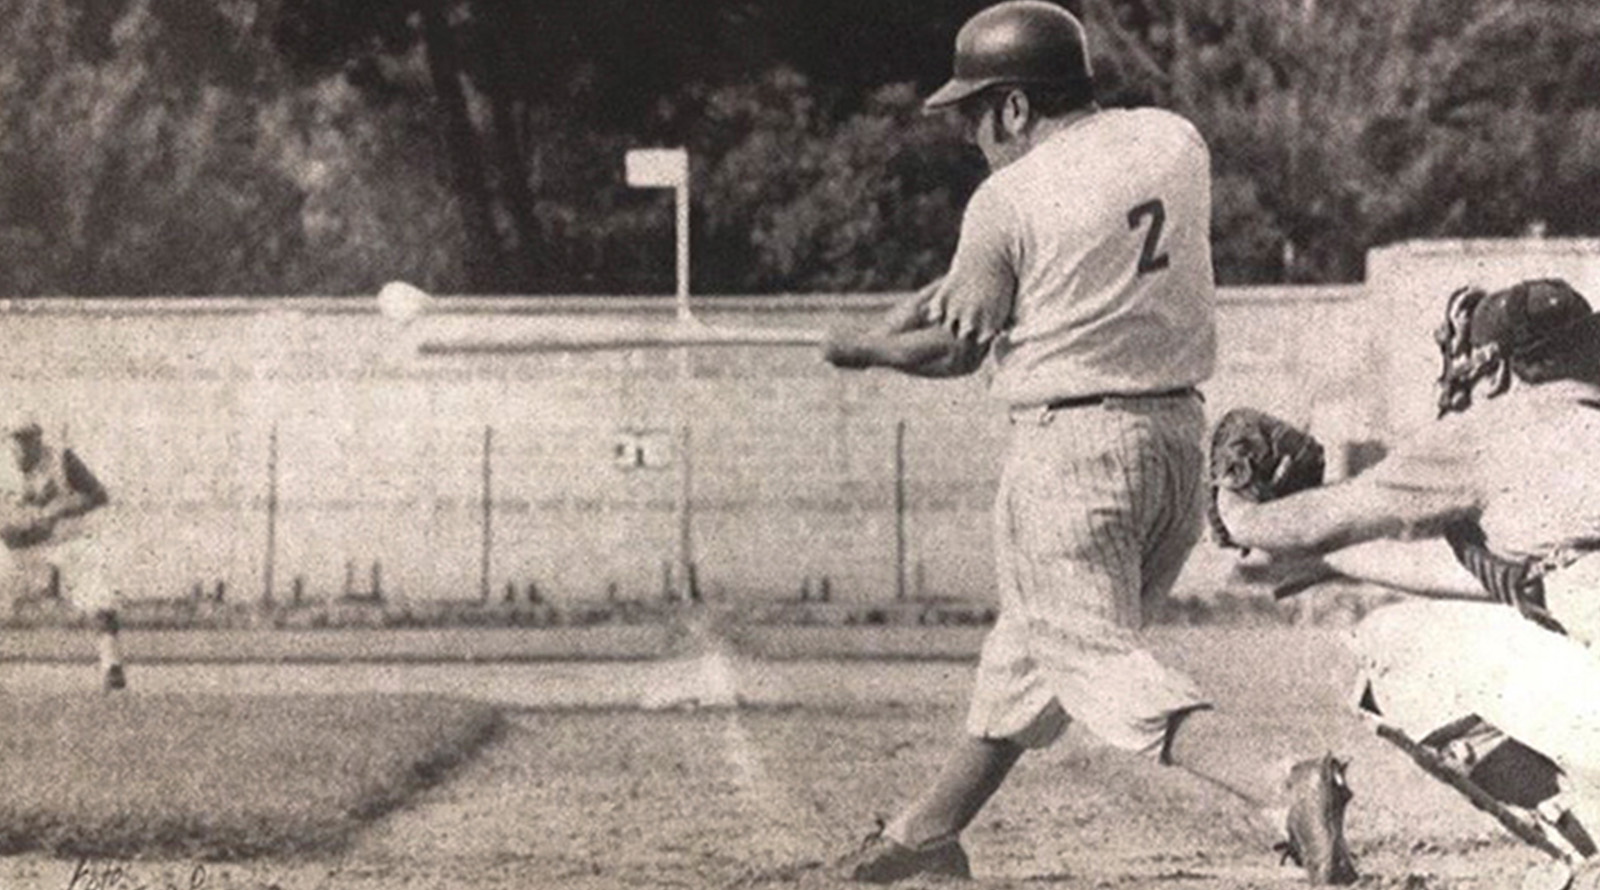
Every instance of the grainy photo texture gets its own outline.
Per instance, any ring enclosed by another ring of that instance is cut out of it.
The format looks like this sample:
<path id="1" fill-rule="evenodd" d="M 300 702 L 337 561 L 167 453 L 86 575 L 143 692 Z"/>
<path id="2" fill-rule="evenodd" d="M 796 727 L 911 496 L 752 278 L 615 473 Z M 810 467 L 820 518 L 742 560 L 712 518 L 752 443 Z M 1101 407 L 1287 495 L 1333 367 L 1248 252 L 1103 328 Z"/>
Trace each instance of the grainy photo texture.
<path id="1" fill-rule="evenodd" d="M 1600 55 L 1600 12 L 1564 0 L 876 0 L 0 0 L 0 747 L 0 888 L 7 890 L 652 890 L 656 888 L 1036 887 L 1204 890 L 1344 885 L 1391 890 L 1600 889 L 1600 451 Z"/>

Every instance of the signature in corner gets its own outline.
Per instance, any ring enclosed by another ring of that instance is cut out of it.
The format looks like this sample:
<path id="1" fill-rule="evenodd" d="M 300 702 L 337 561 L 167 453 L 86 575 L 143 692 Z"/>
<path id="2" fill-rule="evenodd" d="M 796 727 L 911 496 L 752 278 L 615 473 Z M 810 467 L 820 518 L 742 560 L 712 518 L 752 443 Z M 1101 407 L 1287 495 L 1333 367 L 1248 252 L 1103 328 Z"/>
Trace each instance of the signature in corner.
<path id="1" fill-rule="evenodd" d="M 189 871 L 186 882 L 180 883 L 168 878 L 160 878 L 153 881 L 142 879 L 129 864 L 117 862 L 93 862 L 86 858 L 77 861 L 65 890 L 203 890 L 207 882 L 207 870 L 203 864 L 195 864 Z"/>

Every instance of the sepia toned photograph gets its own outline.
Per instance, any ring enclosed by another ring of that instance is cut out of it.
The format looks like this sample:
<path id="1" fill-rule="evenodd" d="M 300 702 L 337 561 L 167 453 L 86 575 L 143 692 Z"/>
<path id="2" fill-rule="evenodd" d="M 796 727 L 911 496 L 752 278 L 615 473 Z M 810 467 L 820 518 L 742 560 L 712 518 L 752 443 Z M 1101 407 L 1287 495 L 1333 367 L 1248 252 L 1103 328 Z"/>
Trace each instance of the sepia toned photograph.
<path id="1" fill-rule="evenodd" d="M 859 886 L 1183 890 L 1348 886 L 1381 890 L 1600 890 L 1600 74 L 1600 6 L 1562 0 L 0 0 L 0 762 L 0 890 L 842 890 Z"/>

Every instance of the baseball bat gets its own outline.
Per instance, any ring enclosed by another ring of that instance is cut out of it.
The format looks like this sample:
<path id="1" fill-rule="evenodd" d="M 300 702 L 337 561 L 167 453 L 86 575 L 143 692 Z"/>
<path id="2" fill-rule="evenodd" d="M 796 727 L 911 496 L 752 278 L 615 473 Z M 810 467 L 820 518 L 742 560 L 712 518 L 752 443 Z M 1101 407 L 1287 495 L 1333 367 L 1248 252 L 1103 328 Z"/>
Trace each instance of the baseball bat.
<path id="1" fill-rule="evenodd" d="M 712 325 L 693 320 L 660 323 L 620 319 L 545 319 L 523 326 L 520 331 L 493 336 L 469 335 L 424 339 L 418 345 L 419 354 L 437 356 L 460 355 L 530 355 L 543 353 L 718 346 L 820 346 L 824 340 L 824 332 L 810 329 L 770 327 Z"/>
<path id="2" fill-rule="evenodd" d="M 510 355 L 711 346 L 821 346 L 827 333 L 819 329 L 737 325 L 712 325 L 690 318 L 667 322 L 614 318 L 559 318 L 544 316 L 523 316 L 499 320 L 495 334 L 483 334 L 475 330 L 453 333 L 446 324 L 414 337 L 416 353 L 429 356 Z M 429 294 L 402 282 L 390 282 L 379 292 L 379 309 L 387 317 L 405 327 L 437 311 L 438 301 Z"/>

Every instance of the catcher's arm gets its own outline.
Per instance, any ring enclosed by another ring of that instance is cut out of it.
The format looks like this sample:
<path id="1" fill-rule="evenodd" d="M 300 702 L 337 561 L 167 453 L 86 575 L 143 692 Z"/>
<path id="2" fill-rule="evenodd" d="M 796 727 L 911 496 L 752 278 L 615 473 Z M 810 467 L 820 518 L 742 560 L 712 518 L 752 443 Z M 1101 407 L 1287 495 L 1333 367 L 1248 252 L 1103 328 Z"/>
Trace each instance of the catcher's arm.
<path id="1" fill-rule="evenodd" d="M 1242 546 L 1276 552 L 1325 553 L 1377 538 L 1410 539 L 1438 535 L 1450 521 L 1476 516 L 1476 506 L 1448 493 L 1397 489 L 1357 480 L 1311 489 L 1259 504 L 1225 487 L 1217 492 L 1217 510 L 1231 537 Z"/>
<path id="2" fill-rule="evenodd" d="M 1490 600 L 1481 582 L 1460 564 L 1447 544 L 1437 539 L 1408 540 L 1376 539 L 1333 551 L 1323 556 L 1323 561 L 1341 575 L 1387 587 L 1410 594 L 1429 598 Z"/>

